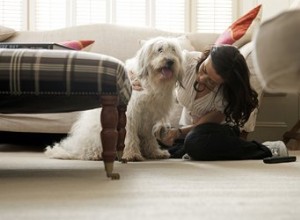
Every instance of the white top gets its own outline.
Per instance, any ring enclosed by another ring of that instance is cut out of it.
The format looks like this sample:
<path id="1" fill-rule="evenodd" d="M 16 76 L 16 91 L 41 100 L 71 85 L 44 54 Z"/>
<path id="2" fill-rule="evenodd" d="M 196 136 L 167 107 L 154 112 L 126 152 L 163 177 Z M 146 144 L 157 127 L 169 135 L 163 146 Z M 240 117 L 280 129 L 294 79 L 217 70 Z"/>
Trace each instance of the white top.
<path id="1" fill-rule="evenodd" d="M 182 81 L 183 88 L 179 86 L 176 91 L 177 101 L 178 99 L 179 104 L 183 106 L 183 109 L 179 123 L 181 125 L 189 125 L 193 124 L 193 121 L 198 119 L 207 113 L 211 111 L 219 111 L 223 112 L 225 108 L 225 101 L 223 101 L 223 96 L 221 91 L 217 92 L 218 88 L 219 87 L 215 87 L 215 89 L 202 97 L 195 99 L 197 92 L 194 90 L 193 85 L 196 79 L 196 75 L 195 70 L 197 61 L 198 60 L 194 59 L 189 61 L 192 62 L 184 66 L 186 67 Z"/>

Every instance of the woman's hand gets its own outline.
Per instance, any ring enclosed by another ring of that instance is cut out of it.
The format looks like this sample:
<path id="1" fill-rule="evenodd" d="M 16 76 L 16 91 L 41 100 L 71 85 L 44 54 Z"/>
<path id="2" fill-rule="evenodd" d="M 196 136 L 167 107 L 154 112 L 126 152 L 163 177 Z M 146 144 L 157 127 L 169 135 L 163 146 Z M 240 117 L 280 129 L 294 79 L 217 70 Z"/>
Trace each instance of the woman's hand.
<path id="1" fill-rule="evenodd" d="M 170 147 L 175 143 L 173 142 L 181 136 L 181 134 L 180 130 L 175 128 L 162 127 L 158 129 L 154 134 L 156 138 L 157 139 L 163 144 Z"/>
<path id="2" fill-rule="evenodd" d="M 181 133 L 180 133 L 178 129 L 173 128 L 168 130 L 167 130 L 165 134 L 165 136 L 164 134 L 160 141 L 165 145 L 167 146 L 171 146 L 173 145 L 175 140 L 179 138 Z"/>

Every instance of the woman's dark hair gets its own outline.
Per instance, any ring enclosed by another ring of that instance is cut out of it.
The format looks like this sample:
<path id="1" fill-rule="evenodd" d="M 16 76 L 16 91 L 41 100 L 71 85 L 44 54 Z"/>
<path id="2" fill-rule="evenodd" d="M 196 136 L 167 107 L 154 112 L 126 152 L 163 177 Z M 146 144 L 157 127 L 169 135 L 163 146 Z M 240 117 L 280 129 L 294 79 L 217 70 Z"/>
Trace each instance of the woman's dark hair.
<path id="1" fill-rule="evenodd" d="M 200 59 L 196 69 L 197 73 L 202 62 L 210 55 L 212 62 L 212 64 L 217 73 L 222 77 L 223 81 L 218 90 L 222 90 L 224 99 L 227 103 L 224 110 L 225 118 L 226 122 L 231 122 L 240 127 L 241 127 L 246 123 L 249 118 L 251 113 L 254 109 L 258 107 L 258 95 L 256 91 L 251 88 L 250 81 L 250 73 L 245 59 L 236 47 L 229 45 L 220 45 L 214 46 L 211 49 L 204 52 L 204 56 Z"/>

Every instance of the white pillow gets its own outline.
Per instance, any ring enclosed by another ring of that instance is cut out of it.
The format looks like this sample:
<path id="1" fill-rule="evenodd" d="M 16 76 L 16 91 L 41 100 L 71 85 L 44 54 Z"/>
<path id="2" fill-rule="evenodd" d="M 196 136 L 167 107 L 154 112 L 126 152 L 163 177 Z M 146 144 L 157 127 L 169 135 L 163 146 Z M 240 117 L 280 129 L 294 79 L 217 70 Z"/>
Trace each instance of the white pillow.
<path id="1" fill-rule="evenodd" d="M 16 31 L 14 29 L 6 27 L 0 25 L 0 42 L 5 40 L 13 35 Z"/>
<path id="2" fill-rule="evenodd" d="M 182 35 L 178 37 L 177 38 L 177 39 L 183 51 L 184 50 L 191 51 L 195 51 L 195 49 L 192 45 L 190 40 L 189 39 L 186 35 Z"/>

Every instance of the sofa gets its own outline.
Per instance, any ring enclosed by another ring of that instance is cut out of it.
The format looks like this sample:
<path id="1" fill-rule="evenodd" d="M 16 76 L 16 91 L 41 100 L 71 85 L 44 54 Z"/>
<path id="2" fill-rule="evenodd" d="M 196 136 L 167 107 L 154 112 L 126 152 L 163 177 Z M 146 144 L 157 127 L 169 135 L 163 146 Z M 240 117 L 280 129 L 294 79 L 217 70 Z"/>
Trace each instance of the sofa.
<path id="1" fill-rule="evenodd" d="M 134 56 L 140 45 L 140 41 L 148 39 L 157 36 L 161 36 L 176 37 L 181 45 L 183 50 L 194 51 L 202 51 L 206 49 L 215 42 L 219 35 L 215 33 L 176 33 L 164 31 L 152 28 L 136 27 L 128 27 L 109 24 L 89 24 L 48 31 L 16 31 L 8 38 L 1 42 L 59 42 L 71 40 L 92 40 L 95 42 L 82 50 L 92 53 L 96 53 L 103 54 L 114 57 L 124 62 L 125 60 Z M 11 132 L 46 133 L 61 134 L 67 134 L 80 112 L 44 114 L 0 114 L 0 131 Z M 240 47 L 240 50 L 245 57 L 250 69 L 251 77 L 251 82 L 253 86 L 261 98 L 263 91 L 261 85 L 253 68 L 251 55 L 254 44 L 250 41 Z M 181 112 L 181 106 L 175 105 L 170 117 L 170 124 L 177 127 Z M 257 111 L 254 111 L 243 129 L 245 132 L 254 132 L 257 114 Z"/>
<path id="2" fill-rule="evenodd" d="M 300 93 L 300 64 L 299 60 L 300 56 L 300 46 L 297 42 L 300 34 L 300 29 L 298 28 L 300 24 L 300 1 L 296 0 L 291 6 L 290 10 L 285 11 L 262 23 L 253 39 L 254 43 L 254 51 L 253 55 L 254 63 L 254 67 L 264 86 L 265 90 L 271 93 Z M 295 145 L 294 149 L 299 149 L 300 145 L 300 111 L 299 115 L 294 126 L 288 131 L 283 134 L 283 141 L 286 143 L 293 139 L 299 142 Z M 278 42 L 284 42 L 279 45 Z"/>

